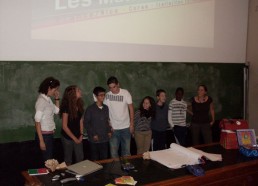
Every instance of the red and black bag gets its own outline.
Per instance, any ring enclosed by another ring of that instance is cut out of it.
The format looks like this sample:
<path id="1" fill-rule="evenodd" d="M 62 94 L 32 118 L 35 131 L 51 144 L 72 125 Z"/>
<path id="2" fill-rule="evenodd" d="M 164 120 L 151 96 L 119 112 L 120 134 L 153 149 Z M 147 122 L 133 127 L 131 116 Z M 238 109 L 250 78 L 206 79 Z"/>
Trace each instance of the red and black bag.
<path id="1" fill-rule="evenodd" d="M 226 149 L 238 149 L 238 143 L 237 139 L 236 130 L 241 129 L 247 129 L 249 128 L 248 124 L 246 120 L 238 119 L 222 119 L 220 122 L 221 133 L 220 136 L 220 144 Z"/>

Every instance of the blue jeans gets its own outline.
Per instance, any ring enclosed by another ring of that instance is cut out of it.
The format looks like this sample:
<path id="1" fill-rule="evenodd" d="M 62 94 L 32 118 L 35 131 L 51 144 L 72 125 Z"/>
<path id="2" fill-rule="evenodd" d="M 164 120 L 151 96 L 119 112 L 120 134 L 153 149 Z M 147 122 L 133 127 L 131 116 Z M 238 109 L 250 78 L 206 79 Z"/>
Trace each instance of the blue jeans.
<path id="1" fill-rule="evenodd" d="M 54 135 L 52 134 L 42 134 L 43 138 L 46 148 L 46 150 L 41 150 L 43 158 L 43 160 L 44 162 L 49 159 L 53 159 L 53 151 Z M 35 139 L 37 142 L 39 146 L 39 139 L 37 134 L 36 132 Z"/>
<path id="2" fill-rule="evenodd" d="M 129 127 L 124 129 L 116 130 L 115 129 L 110 140 L 110 150 L 111 156 L 112 158 L 116 158 L 120 156 L 118 154 L 119 146 L 121 146 L 121 156 L 130 156 L 130 147 L 131 135 Z"/>

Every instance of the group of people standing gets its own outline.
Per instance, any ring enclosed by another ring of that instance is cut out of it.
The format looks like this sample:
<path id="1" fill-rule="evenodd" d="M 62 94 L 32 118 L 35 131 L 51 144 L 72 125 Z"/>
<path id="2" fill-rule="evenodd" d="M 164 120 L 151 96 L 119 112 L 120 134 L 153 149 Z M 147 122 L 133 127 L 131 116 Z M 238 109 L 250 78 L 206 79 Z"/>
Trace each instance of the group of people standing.
<path id="1" fill-rule="evenodd" d="M 35 112 L 36 139 L 42 152 L 44 160 L 53 158 L 53 138 L 55 130 L 54 114 L 58 114 L 62 120 L 62 127 L 61 136 L 64 152 L 64 159 L 67 165 L 72 164 L 74 152 L 76 162 L 84 160 L 83 147 L 84 128 L 86 131 L 90 147 L 91 160 L 107 159 L 109 150 L 111 158 L 116 158 L 120 156 L 130 156 L 130 150 L 131 136 L 135 138 L 138 155 L 150 150 L 152 140 L 152 150 L 161 150 L 166 148 L 166 131 L 170 125 L 173 129 L 176 140 L 181 146 L 186 146 L 187 131 L 186 120 L 186 114 L 192 115 L 191 132 L 192 130 L 192 141 L 194 145 L 199 144 L 199 137 L 202 136 L 205 143 L 211 143 L 211 127 L 214 122 L 214 111 L 212 98 L 207 95 L 207 87 L 203 85 L 198 86 L 198 95 L 192 98 L 189 103 L 183 101 L 184 92 L 183 88 L 176 88 L 175 97 L 169 104 L 166 104 L 166 94 L 165 90 L 160 89 L 156 91 L 156 102 L 153 97 L 148 96 L 144 97 L 135 113 L 131 95 L 126 89 L 122 89 L 116 77 L 111 76 L 107 81 L 108 92 L 102 87 L 95 87 L 93 91 L 94 102 L 84 110 L 81 90 L 77 85 L 68 86 L 65 90 L 60 104 L 59 90 L 60 82 L 56 79 L 52 77 L 46 78 L 39 86 L 39 95 L 35 105 L 36 113 Z M 53 104 L 51 97 L 55 99 Z"/>

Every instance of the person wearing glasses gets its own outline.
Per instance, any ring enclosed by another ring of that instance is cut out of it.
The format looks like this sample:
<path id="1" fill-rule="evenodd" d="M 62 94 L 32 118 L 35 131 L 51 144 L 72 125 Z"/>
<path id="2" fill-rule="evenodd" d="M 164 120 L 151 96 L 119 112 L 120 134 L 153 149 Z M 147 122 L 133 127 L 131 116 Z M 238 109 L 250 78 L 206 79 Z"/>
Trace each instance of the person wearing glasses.
<path id="1" fill-rule="evenodd" d="M 93 91 L 94 97 L 96 102 L 91 105 L 87 107 L 84 117 L 84 126 L 86 129 L 90 146 L 90 152 L 91 160 L 96 161 L 94 160 L 98 160 L 107 159 L 108 157 L 109 139 L 111 138 L 112 133 L 112 129 L 110 125 L 109 118 L 109 110 L 107 106 L 108 105 L 103 104 L 103 102 L 105 98 L 105 89 L 101 87 L 95 87 Z"/>

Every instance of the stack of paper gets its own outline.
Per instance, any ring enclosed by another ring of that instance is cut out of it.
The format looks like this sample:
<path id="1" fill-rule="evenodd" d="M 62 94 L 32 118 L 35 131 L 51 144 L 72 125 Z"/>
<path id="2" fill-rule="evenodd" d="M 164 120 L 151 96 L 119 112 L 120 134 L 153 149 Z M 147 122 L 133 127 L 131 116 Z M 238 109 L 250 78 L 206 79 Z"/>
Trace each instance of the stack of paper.
<path id="1" fill-rule="evenodd" d="M 150 157 L 151 159 L 160 163 L 163 165 L 174 169 L 181 168 L 182 166 L 189 165 L 199 164 L 200 162 L 201 157 L 204 156 L 208 159 L 212 161 L 221 161 L 223 157 L 219 154 L 214 154 L 206 153 L 204 152 L 191 147 L 192 148 L 186 148 L 181 146 L 174 143 L 170 144 L 170 148 L 165 150 L 155 151 L 150 152 Z"/>

